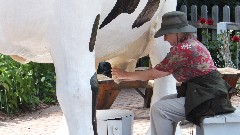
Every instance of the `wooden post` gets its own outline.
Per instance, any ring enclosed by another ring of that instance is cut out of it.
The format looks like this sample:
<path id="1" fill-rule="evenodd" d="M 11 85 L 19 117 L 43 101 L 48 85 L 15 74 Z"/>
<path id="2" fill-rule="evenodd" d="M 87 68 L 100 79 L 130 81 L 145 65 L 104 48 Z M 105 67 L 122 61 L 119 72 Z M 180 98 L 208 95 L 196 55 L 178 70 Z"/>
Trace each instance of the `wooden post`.
<path id="1" fill-rule="evenodd" d="M 153 94 L 153 88 L 151 87 L 147 88 L 146 87 L 145 94 L 144 103 L 143 107 L 146 108 L 150 108 L 151 100 L 151 98 Z"/>
<path id="2" fill-rule="evenodd" d="M 235 23 L 240 23 L 240 6 L 236 6 L 235 9 Z"/>
<path id="3" fill-rule="evenodd" d="M 197 16 L 198 15 L 197 10 L 197 6 L 196 5 L 192 5 L 191 8 L 191 23 L 196 23 L 198 21 Z"/>
<path id="4" fill-rule="evenodd" d="M 182 5 L 180 8 L 180 11 L 186 13 L 187 16 L 187 6 L 186 5 Z"/>
<path id="5" fill-rule="evenodd" d="M 207 15 L 208 10 L 207 12 L 207 6 L 206 5 L 202 5 L 201 8 L 201 17 L 206 18 L 204 19 L 208 19 L 208 13 Z"/>
<path id="6" fill-rule="evenodd" d="M 208 13 L 207 6 L 206 5 L 202 5 L 201 10 L 201 17 L 206 18 L 204 19 L 208 19 L 208 16 L 207 11 Z M 208 28 L 202 28 L 202 32 L 206 32 L 204 33 L 208 34 Z M 208 38 L 206 37 L 202 37 L 202 43 L 203 41 L 206 42 L 208 41 Z"/>
<path id="7" fill-rule="evenodd" d="M 221 22 L 217 23 L 217 34 L 219 34 L 223 33 L 227 31 L 227 23 L 225 22 Z"/>
<path id="8" fill-rule="evenodd" d="M 218 16 L 219 10 L 217 5 L 216 5 L 212 7 L 212 15 L 213 25 L 215 25 L 216 26 L 219 21 L 219 17 Z M 212 29 L 212 40 L 217 40 L 217 30 L 216 29 Z"/>
<path id="9" fill-rule="evenodd" d="M 223 22 L 230 22 L 230 10 L 229 6 L 225 5 L 223 8 Z"/>

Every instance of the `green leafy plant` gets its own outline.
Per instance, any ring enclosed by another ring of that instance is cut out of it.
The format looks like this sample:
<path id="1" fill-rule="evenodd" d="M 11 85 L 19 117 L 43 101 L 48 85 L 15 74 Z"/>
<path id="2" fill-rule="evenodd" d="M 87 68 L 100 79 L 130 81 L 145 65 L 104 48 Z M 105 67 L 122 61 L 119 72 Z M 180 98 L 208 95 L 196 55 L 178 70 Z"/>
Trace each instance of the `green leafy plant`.
<path id="1" fill-rule="evenodd" d="M 35 83 L 34 84 L 36 85 L 34 85 L 36 89 L 37 95 L 39 98 L 43 103 L 47 103 L 49 104 L 57 102 L 56 97 L 56 78 L 53 64 L 48 64 L 30 63 L 32 64 L 34 68 L 33 69 L 33 78 Z"/>
<path id="2" fill-rule="evenodd" d="M 238 33 L 233 34 L 233 31 L 222 32 L 222 33 L 217 35 L 217 39 L 219 40 L 210 40 L 212 39 L 211 34 L 210 34 L 205 31 L 203 31 L 202 34 L 202 36 L 204 36 L 206 40 L 203 41 L 203 44 L 207 47 L 210 52 L 214 62 L 216 66 L 221 68 L 222 67 L 231 66 L 231 67 L 239 69 L 239 49 L 240 33 L 236 32 Z M 240 83 L 238 80 L 236 87 L 235 86 L 236 91 L 235 93 L 238 97 L 240 94 Z M 230 58 L 226 58 L 227 55 Z"/>
<path id="3" fill-rule="evenodd" d="M 203 30 L 202 35 L 204 38 L 202 39 L 206 39 L 208 40 L 203 40 L 202 43 L 204 44 L 211 54 L 213 60 L 215 64 L 215 66 L 220 67 L 224 67 L 224 62 L 222 54 L 220 53 L 220 49 L 222 45 L 222 43 L 218 40 L 211 40 L 211 34 L 210 34 L 205 31 L 204 32 Z"/>
<path id="4" fill-rule="evenodd" d="M 222 33 L 221 35 L 220 33 L 220 39 L 223 43 L 223 47 L 222 45 L 220 52 L 225 56 L 224 60 L 225 58 L 225 66 L 236 68 L 238 68 L 238 56 L 239 48 L 238 50 L 239 46 L 238 48 L 239 40 L 240 40 L 238 36 L 237 35 L 233 35 L 232 32 L 234 32 L 230 30 L 230 31 Z"/>
<path id="5" fill-rule="evenodd" d="M 214 62 L 217 67 L 225 67 L 229 66 L 234 68 L 238 68 L 239 60 L 238 56 L 239 48 L 239 41 L 240 39 L 238 35 L 240 34 L 238 33 L 237 32 L 235 36 L 234 34 L 233 36 L 232 31 L 222 32 L 222 33 L 217 35 L 217 39 L 219 40 L 211 40 L 213 36 L 205 31 L 202 32 L 203 39 L 207 39 L 202 41 L 205 46 L 207 47 L 210 52 Z"/>
<path id="6" fill-rule="evenodd" d="M 21 64 L 17 62 L 12 60 L 10 57 L 6 56 L 0 54 L 0 76 L 1 74 L 0 81 L 0 111 L 4 112 L 10 115 L 12 115 L 20 111 L 27 110 L 35 110 L 38 104 L 46 102 L 51 103 L 56 102 L 55 91 L 55 74 L 53 64 L 36 64 L 38 63 Z"/>

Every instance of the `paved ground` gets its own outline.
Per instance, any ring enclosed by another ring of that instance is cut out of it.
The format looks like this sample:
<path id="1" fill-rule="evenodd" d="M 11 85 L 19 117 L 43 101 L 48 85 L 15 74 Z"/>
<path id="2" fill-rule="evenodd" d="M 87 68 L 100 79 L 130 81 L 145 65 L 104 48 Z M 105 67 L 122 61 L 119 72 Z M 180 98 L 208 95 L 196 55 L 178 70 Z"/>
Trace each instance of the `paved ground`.
<path id="1" fill-rule="evenodd" d="M 62 115 L 61 109 L 57 104 L 56 106 L 52 106 L 46 109 L 29 114 L 13 119 L 8 119 L 2 122 L 0 120 L 0 135 L 52 135 L 57 129 L 61 123 Z M 142 98 L 138 93 L 133 90 L 122 90 L 117 98 L 111 108 L 120 109 L 127 109 L 133 111 L 135 116 L 134 118 L 134 122 L 133 129 L 134 135 L 144 135 L 147 130 L 149 127 L 149 109 L 143 108 L 142 107 L 143 103 L 143 99 Z M 183 132 L 183 135 L 195 135 L 195 127 L 190 124 L 188 124 L 180 127 Z M 238 103 L 239 97 L 234 97 L 232 100 L 234 105 L 239 105 Z"/>

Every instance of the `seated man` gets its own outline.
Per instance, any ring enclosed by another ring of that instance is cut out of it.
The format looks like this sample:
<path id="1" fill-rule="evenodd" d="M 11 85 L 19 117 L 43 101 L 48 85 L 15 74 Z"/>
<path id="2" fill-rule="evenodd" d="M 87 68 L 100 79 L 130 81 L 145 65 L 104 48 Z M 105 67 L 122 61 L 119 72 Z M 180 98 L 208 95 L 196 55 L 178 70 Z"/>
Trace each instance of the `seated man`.
<path id="1" fill-rule="evenodd" d="M 169 42 L 172 46 L 169 53 L 167 55 L 158 65 L 151 69 L 143 71 L 127 72 L 119 69 L 113 68 L 112 71 L 113 78 L 119 80 L 149 80 L 166 76 L 172 74 L 177 81 L 182 82 L 182 89 L 184 94 L 181 95 L 177 94 L 169 95 L 164 97 L 152 105 L 151 110 L 151 135 L 171 135 L 174 133 L 174 129 L 177 122 L 187 119 L 189 121 L 195 124 L 199 125 L 203 117 L 224 113 L 234 112 L 235 110 L 228 97 L 228 92 L 231 88 L 222 78 L 221 74 L 217 71 L 217 67 L 215 66 L 210 54 L 206 47 L 196 39 L 196 28 L 188 24 L 187 18 L 185 13 L 176 11 L 166 13 L 162 17 L 162 23 L 160 28 L 155 35 L 156 38 L 164 35 L 164 40 Z"/>

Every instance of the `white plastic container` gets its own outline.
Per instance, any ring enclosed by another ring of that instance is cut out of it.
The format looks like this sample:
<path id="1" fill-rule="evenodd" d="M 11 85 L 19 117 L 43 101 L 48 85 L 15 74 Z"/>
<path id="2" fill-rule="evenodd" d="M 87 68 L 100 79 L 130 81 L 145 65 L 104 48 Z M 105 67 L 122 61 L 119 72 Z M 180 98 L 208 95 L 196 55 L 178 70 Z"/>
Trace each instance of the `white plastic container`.
<path id="1" fill-rule="evenodd" d="M 112 109 L 107 109 L 109 110 L 97 110 L 97 125 L 98 135 L 132 135 L 133 133 L 133 119 L 134 115 L 133 112 L 132 112 L 128 110 Z"/>

